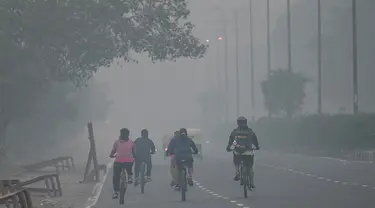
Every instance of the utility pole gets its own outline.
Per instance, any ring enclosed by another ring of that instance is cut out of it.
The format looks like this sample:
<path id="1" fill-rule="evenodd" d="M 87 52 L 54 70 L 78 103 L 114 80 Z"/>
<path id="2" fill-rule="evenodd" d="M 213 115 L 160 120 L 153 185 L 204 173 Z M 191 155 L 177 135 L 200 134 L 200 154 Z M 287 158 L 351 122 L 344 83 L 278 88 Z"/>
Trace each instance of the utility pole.
<path id="1" fill-rule="evenodd" d="M 271 53 L 270 36 L 270 0 L 267 0 L 266 5 L 266 11 L 267 19 L 266 17 L 267 35 L 267 75 L 268 79 L 270 79 L 271 71 Z M 271 112 L 269 109 L 268 114 L 269 119 L 271 116 Z"/>
<path id="2" fill-rule="evenodd" d="M 358 72 L 357 53 L 357 29 L 356 22 L 357 24 L 356 9 L 356 0 L 352 0 L 352 24 L 353 35 L 352 33 L 353 41 L 353 112 L 354 114 L 358 114 L 359 109 L 358 108 Z"/>
<path id="3" fill-rule="evenodd" d="M 253 27 L 252 8 L 252 0 L 249 0 L 249 18 L 250 42 L 250 69 L 251 95 L 252 119 L 253 120 L 254 120 L 255 114 L 255 104 L 254 85 L 254 53 L 253 34 Z"/>
<path id="4" fill-rule="evenodd" d="M 270 36 L 270 0 L 267 0 L 266 5 L 266 11 L 267 19 L 266 17 L 267 24 L 266 22 L 267 30 L 267 73 L 267 77 L 270 78 L 271 70 L 271 53 Z"/>
<path id="5" fill-rule="evenodd" d="M 217 73 L 216 73 L 217 75 L 218 89 L 221 94 L 222 91 L 221 74 L 220 69 L 221 69 L 220 64 L 221 66 L 220 59 L 220 41 L 218 38 L 216 41 L 216 68 L 215 66 Z"/>
<path id="6" fill-rule="evenodd" d="M 224 20 L 224 42 L 225 46 L 224 51 L 224 62 L 225 67 L 224 71 L 225 81 L 225 106 L 225 116 L 226 122 L 229 122 L 229 89 L 228 72 L 228 47 L 227 32 L 226 23 Z"/>
<path id="7" fill-rule="evenodd" d="M 238 17 L 238 13 L 239 12 L 235 11 L 235 29 L 236 53 L 235 52 L 236 60 L 236 103 L 236 116 L 239 117 L 240 113 L 240 86 L 239 69 L 239 38 Z"/>
<path id="8" fill-rule="evenodd" d="M 322 36 L 321 27 L 321 0 L 318 0 L 318 55 L 317 53 L 318 57 L 318 114 L 322 114 L 322 45 L 321 34 Z"/>
<path id="9" fill-rule="evenodd" d="M 287 25 L 288 47 L 288 70 L 291 71 L 292 71 L 292 61 L 291 44 L 291 15 L 290 0 L 287 0 Z"/>

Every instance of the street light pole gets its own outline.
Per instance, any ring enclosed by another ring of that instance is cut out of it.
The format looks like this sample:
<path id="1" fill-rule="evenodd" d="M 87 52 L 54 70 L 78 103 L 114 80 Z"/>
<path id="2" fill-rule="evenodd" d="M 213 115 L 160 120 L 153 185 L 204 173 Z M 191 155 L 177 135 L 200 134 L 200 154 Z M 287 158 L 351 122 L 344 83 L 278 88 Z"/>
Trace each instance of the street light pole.
<path id="1" fill-rule="evenodd" d="M 253 50 L 254 52 L 253 35 L 253 27 L 252 8 L 252 0 L 249 0 L 249 20 L 250 38 L 250 71 L 251 93 L 251 97 L 252 117 L 254 121 L 255 113 L 255 104 L 254 85 L 254 57 Z"/>
<path id="2" fill-rule="evenodd" d="M 236 116 L 239 117 L 240 113 L 240 86 L 239 69 L 239 39 L 238 17 L 238 13 L 239 12 L 235 11 L 235 32 L 236 50 L 236 54 L 235 52 L 236 58 L 236 106 Z"/>
<path id="3" fill-rule="evenodd" d="M 321 0 L 318 0 L 318 55 L 317 53 L 318 57 L 318 114 L 322 114 L 322 51 L 321 46 L 322 48 L 322 42 L 321 38 L 322 34 L 321 29 Z"/>
<path id="4" fill-rule="evenodd" d="M 266 5 L 267 24 L 266 22 L 267 30 L 267 73 L 267 77 L 270 78 L 271 70 L 271 54 L 270 37 L 270 0 L 267 0 Z"/>
<path id="5" fill-rule="evenodd" d="M 267 78 L 270 79 L 271 71 L 271 53 L 270 36 L 270 0 L 267 0 L 266 3 L 266 12 L 267 18 L 266 16 L 267 37 Z M 268 110 L 268 116 L 270 119 L 271 115 L 271 112 L 272 111 Z"/>
<path id="6" fill-rule="evenodd" d="M 226 23 L 224 20 L 224 42 L 225 46 L 224 51 L 224 63 L 225 67 L 224 71 L 225 81 L 225 109 L 225 116 L 226 122 L 229 122 L 229 89 L 228 72 L 228 47 L 227 32 Z"/>
<path id="7" fill-rule="evenodd" d="M 353 110 L 354 114 L 358 114 L 359 109 L 358 108 L 358 72 L 357 53 L 357 27 L 356 22 L 357 24 L 356 9 L 356 0 L 352 0 L 352 25 L 353 35 L 352 33 L 353 41 Z"/>
<path id="8" fill-rule="evenodd" d="M 288 47 L 288 70 L 291 71 L 292 71 L 292 61 L 291 44 L 291 15 L 290 0 L 287 0 L 287 25 Z"/>

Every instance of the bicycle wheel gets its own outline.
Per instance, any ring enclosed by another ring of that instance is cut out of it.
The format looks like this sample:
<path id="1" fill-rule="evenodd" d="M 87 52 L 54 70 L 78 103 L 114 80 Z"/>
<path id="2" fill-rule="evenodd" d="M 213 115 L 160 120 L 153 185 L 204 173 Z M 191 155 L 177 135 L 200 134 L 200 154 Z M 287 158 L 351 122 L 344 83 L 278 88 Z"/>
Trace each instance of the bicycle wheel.
<path id="1" fill-rule="evenodd" d="M 246 198 L 248 197 L 247 193 L 248 189 L 248 178 L 247 169 L 246 165 L 244 168 L 244 165 L 241 165 L 241 172 L 240 170 L 241 175 L 241 179 L 243 187 L 244 195 L 245 199 Z"/>
<path id="2" fill-rule="evenodd" d="M 140 168 L 140 179 L 141 189 L 141 193 L 144 194 L 145 180 L 145 171 L 146 167 L 145 167 L 146 165 L 143 161 Z"/>
<path id="3" fill-rule="evenodd" d="M 184 168 L 186 167 L 182 168 L 181 173 L 180 172 L 181 176 L 180 185 L 181 191 L 181 195 L 182 201 L 186 201 L 186 197 L 187 185 L 186 168 Z"/>
<path id="4" fill-rule="evenodd" d="M 126 189 L 127 191 L 127 176 L 124 170 L 123 171 L 121 174 L 120 183 L 120 193 L 119 202 L 121 205 L 124 204 Z"/>

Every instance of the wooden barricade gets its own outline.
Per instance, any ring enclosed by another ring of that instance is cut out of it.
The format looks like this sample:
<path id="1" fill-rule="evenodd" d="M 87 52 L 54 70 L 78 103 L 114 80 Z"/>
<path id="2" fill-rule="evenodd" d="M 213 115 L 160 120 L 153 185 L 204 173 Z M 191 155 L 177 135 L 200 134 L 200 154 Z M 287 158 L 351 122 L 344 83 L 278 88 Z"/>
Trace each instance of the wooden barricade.
<path id="1" fill-rule="evenodd" d="M 70 157 L 60 157 L 49 160 L 44 161 L 28 165 L 24 166 L 24 168 L 25 170 L 30 172 L 42 169 L 48 167 L 54 167 L 56 168 L 56 172 L 59 172 L 60 168 L 62 170 L 68 169 L 66 170 L 74 170 L 75 168 L 74 162 L 73 158 L 69 156 Z"/>
<path id="2" fill-rule="evenodd" d="M 60 181 L 59 176 L 58 174 L 48 174 L 46 175 L 39 176 L 29 180 L 18 183 L 19 188 L 20 187 L 25 187 L 32 184 L 42 181 L 44 181 L 44 183 L 45 187 L 41 188 L 31 187 L 27 187 L 27 188 L 30 192 L 45 193 L 49 195 L 47 196 L 54 196 L 52 197 L 62 196 L 62 190 Z"/>
<path id="3" fill-rule="evenodd" d="M 4 204 L 8 208 L 32 208 L 32 201 L 28 190 L 24 188 L 19 188 L 18 184 L 20 180 L 0 180 L 0 204 Z"/>

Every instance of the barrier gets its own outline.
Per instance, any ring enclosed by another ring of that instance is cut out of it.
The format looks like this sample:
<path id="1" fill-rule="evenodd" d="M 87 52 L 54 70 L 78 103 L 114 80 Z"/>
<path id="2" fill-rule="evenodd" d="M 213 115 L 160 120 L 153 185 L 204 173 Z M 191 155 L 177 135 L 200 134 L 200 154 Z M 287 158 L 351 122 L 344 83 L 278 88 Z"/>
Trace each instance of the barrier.
<path id="1" fill-rule="evenodd" d="M 4 204 L 7 208 L 13 207 L 11 208 L 32 208 L 32 201 L 28 190 L 24 188 L 18 189 L 18 186 L 19 180 L 0 180 L 0 204 Z"/>
<path id="2" fill-rule="evenodd" d="M 59 169 L 64 170 L 65 170 L 66 167 L 69 170 L 75 169 L 75 167 L 73 157 L 69 157 L 60 157 L 49 160 L 44 161 L 28 165 L 22 167 L 25 169 L 25 170 L 30 172 L 42 169 L 46 167 L 54 167 L 56 168 L 56 172 L 59 172 Z"/>
<path id="3" fill-rule="evenodd" d="M 355 150 L 353 153 L 348 156 L 349 161 L 357 161 L 364 162 L 373 163 L 375 159 L 375 151 L 373 150 L 366 150 L 368 151 L 362 150 Z"/>
<path id="4" fill-rule="evenodd" d="M 43 175 L 17 184 L 20 187 L 24 187 L 41 181 L 45 181 L 44 182 L 45 187 L 43 188 L 27 187 L 27 188 L 30 192 L 45 193 L 49 195 L 47 196 L 52 196 L 56 197 L 58 196 L 62 196 L 62 190 L 60 181 L 59 176 L 58 174 L 50 174 L 46 175 Z"/>

